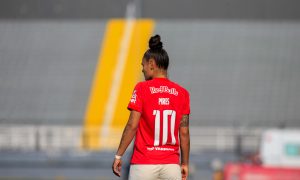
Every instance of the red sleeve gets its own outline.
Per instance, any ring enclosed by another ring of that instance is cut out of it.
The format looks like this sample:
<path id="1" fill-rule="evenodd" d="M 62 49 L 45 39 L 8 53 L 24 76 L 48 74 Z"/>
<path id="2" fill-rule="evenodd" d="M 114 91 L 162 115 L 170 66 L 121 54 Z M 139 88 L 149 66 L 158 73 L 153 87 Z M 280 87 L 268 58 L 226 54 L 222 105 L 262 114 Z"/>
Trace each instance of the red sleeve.
<path id="1" fill-rule="evenodd" d="M 134 110 L 140 112 L 142 112 L 142 92 L 141 83 L 138 83 L 135 87 L 133 91 L 132 96 L 127 107 L 130 110 Z"/>
<path id="2" fill-rule="evenodd" d="M 182 104 L 184 104 L 183 107 L 183 111 L 182 111 L 184 115 L 190 114 L 190 99 L 188 91 L 185 91 L 184 103 Z"/>

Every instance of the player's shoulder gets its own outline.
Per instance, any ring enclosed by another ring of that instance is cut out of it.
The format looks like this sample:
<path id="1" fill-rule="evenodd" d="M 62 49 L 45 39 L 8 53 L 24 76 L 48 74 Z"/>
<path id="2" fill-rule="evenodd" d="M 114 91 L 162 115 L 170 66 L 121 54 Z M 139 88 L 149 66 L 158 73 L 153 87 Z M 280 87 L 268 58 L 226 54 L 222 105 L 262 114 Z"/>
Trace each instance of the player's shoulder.
<path id="1" fill-rule="evenodd" d="M 139 81 L 141 82 L 137 82 L 135 86 L 135 88 L 139 88 L 145 85 L 144 81 Z"/>
<path id="2" fill-rule="evenodd" d="M 175 88 L 186 94 L 189 94 L 188 90 L 181 85 L 176 82 L 169 80 L 171 84 L 172 83 L 174 87 L 177 87 Z"/>

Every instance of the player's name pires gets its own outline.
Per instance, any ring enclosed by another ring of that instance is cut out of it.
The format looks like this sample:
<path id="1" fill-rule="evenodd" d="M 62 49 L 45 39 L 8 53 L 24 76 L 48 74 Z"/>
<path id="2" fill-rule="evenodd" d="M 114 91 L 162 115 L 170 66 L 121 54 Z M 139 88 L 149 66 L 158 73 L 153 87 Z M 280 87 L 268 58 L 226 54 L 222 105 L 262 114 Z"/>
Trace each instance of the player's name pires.
<path id="1" fill-rule="evenodd" d="M 172 94 L 176 96 L 178 96 L 178 91 L 174 88 L 170 88 L 170 89 L 166 86 L 161 86 L 158 88 L 154 87 L 150 87 L 150 90 L 151 94 L 160 93 L 167 93 Z"/>

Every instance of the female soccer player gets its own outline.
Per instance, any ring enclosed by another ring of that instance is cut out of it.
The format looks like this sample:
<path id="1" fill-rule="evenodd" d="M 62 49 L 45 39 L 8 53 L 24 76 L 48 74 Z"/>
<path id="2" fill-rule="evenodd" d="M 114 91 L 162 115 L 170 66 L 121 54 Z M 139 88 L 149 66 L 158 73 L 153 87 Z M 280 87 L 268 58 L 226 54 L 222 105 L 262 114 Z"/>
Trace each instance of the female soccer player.
<path id="1" fill-rule="evenodd" d="M 140 82 L 136 85 L 131 99 L 127 107 L 131 112 L 120 142 L 112 167 L 114 174 L 121 177 L 121 166 L 122 162 L 121 158 L 131 141 L 135 138 L 134 148 L 130 166 L 129 179 L 134 180 L 181 179 L 187 179 L 188 175 L 189 153 L 190 146 L 189 123 L 190 106 L 189 97 L 189 93 L 182 87 L 168 79 L 167 72 L 169 62 L 169 58 L 167 53 L 164 49 L 159 35 L 155 35 L 149 39 L 149 48 L 145 53 L 142 60 L 142 71 L 146 81 Z M 181 154 L 181 162 L 178 160 Z"/>

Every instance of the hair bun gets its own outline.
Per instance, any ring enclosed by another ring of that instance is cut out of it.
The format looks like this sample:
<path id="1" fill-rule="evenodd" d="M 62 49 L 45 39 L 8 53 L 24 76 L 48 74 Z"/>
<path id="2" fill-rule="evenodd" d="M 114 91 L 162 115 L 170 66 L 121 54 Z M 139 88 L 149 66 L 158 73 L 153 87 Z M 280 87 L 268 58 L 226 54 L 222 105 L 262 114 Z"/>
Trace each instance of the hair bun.
<path id="1" fill-rule="evenodd" d="M 156 36 L 152 36 L 149 41 L 149 48 L 152 50 L 161 50 L 163 47 L 163 42 L 162 44 L 161 39 L 159 35 L 154 35 Z"/>

